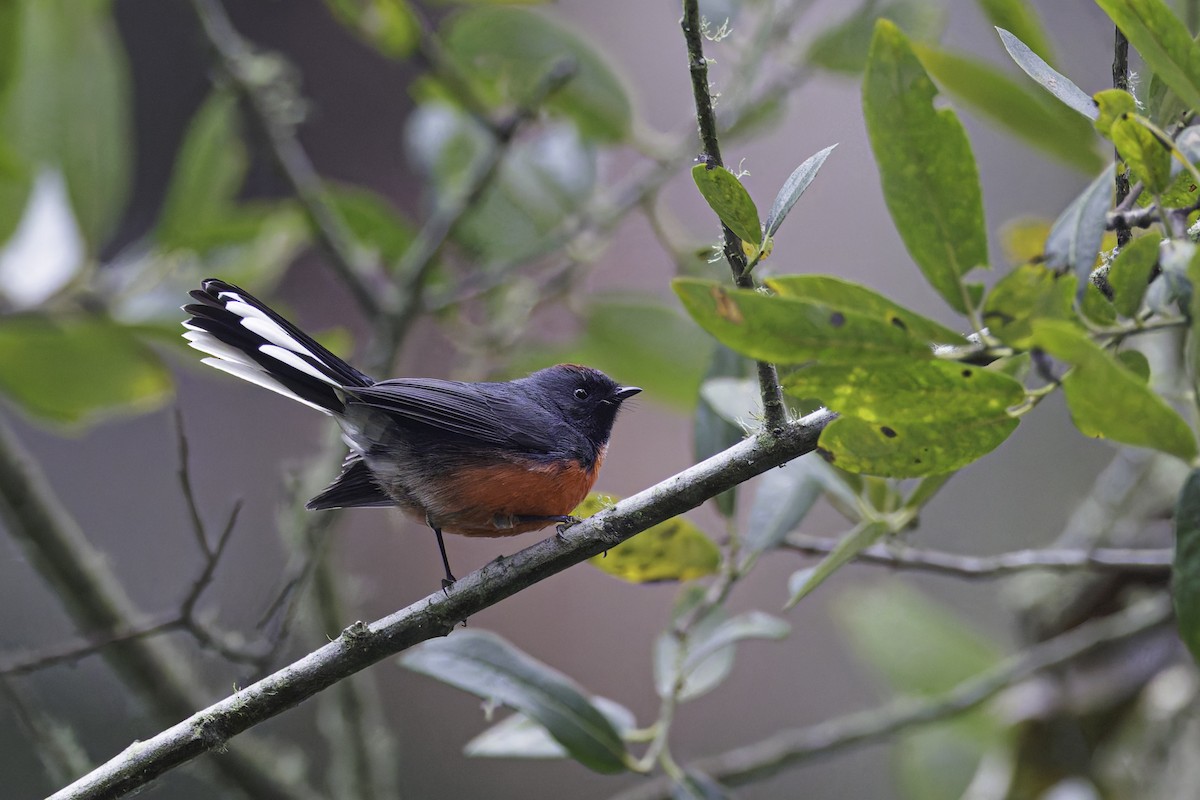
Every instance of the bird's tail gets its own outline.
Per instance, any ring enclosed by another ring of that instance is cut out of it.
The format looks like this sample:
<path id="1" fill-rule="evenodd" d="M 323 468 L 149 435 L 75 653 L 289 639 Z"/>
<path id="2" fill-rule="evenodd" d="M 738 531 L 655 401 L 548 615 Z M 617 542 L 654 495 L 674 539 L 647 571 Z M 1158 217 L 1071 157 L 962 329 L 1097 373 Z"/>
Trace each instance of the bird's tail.
<path id="1" fill-rule="evenodd" d="M 204 363 L 328 413 L 337 414 L 344 410 L 342 387 L 366 387 L 375 384 L 372 379 L 354 369 L 250 294 L 235 286 L 216 279 L 202 281 L 202 288 L 189 293 L 198 302 L 182 307 L 192 317 L 182 324 L 189 330 L 184 336 L 194 348 L 210 355 Z"/>

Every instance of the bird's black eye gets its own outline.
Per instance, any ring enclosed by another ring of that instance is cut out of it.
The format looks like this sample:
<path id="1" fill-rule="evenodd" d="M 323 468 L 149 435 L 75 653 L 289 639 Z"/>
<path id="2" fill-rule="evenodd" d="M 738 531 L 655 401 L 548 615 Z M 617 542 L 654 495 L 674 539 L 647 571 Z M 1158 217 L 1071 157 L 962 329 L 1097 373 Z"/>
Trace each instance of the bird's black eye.
<path id="1" fill-rule="evenodd" d="M 582 388 L 576 388 L 573 393 L 575 398 L 580 401 L 585 400 L 590 396 L 587 390 L 581 387 Z"/>

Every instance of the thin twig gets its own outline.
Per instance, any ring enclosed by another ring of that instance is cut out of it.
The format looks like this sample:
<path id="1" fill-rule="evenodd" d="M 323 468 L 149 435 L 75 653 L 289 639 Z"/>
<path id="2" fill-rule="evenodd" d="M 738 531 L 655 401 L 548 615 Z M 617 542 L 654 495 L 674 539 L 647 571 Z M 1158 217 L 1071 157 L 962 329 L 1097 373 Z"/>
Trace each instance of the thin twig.
<path id="1" fill-rule="evenodd" d="M 759 474 L 813 450 L 820 432 L 834 416 L 823 409 L 787 426 L 776 435 L 761 434 L 740 443 L 573 526 L 564 536 L 552 536 L 510 557 L 500 557 L 441 591 L 372 624 L 355 623 L 334 641 L 264 679 L 199 712 L 146 741 L 139 742 L 88 775 L 54 795 L 54 800 L 87 800 L 116 797 L 144 785 L 165 772 L 205 752 L 224 747 L 231 737 L 300 703 L 350 675 L 431 637 L 448 635 L 459 622 L 548 577 L 607 550 L 647 528 L 696 507 L 712 497 Z"/>
<path id="2" fill-rule="evenodd" d="M 683 16 L 681 24 L 687 47 L 689 65 L 703 160 L 709 169 L 724 168 L 720 150 L 717 121 L 713 111 L 708 75 L 708 63 L 704 56 L 702 31 L 698 0 L 683 0 Z M 758 361 L 757 370 L 763 403 L 764 420 L 769 431 L 779 429 L 786 423 L 786 410 L 776 368 L 770 362 Z M 741 288 L 754 289 L 757 283 L 747 269 L 747 263 L 740 239 L 722 222 L 725 257 L 731 268 L 735 284 Z"/>
<path id="3" fill-rule="evenodd" d="M 527 102 L 502 121 L 494 122 L 484 118 L 493 135 L 492 145 L 468 178 L 464 187 L 442 201 L 411 243 L 394 269 L 398 299 L 395 313 L 390 317 L 387 344 L 393 350 L 397 350 L 421 311 L 424 289 L 439 253 L 466 214 L 491 184 L 520 129 L 537 115 L 545 101 L 574 77 L 577 67 L 574 61 L 565 59 L 553 65 L 534 88 Z"/>
<path id="4" fill-rule="evenodd" d="M 839 717 L 808 727 L 782 731 L 761 741 L 688 764 L 689 769 L 708 776 L 725 785 L 734 786 L 760 780 L 812 758 L 852 747 L 875 742 L 904 730 L 953 717 L 978 707 L 1000 692 L 1040 672 L 1062 666 L 1105 645 L 1117 642 L 1166 623 L 1172 616 L 1170 600 L 1160 594 L 1110 616 L 1097 619 L 1013 655 L 992 668 L 957 685 L 948 692 L 932 698 L 902 697 L 879 707 Z M 658 778 L 616 796 L 613 800 L 664 800 L 672 796 L 671 782 L 664 778 Z"/>
<path id="5" fill-rule="evenodd" d="M 989 579 L 1032 570 L 1090 570 L 1163 577 L 1170 575 L 1173 553 L 1170 549 L 1023 550 L 988 556 L 970 556 L 915 548 L 897 543 L 876 544 L 860 552 L 856 557 L 859 561 L 902 569 L 934 572 L 969 579 Z M 823 555 L 833 551 L 838 545 L 837 539 L 795 534 L 788 535 L 782 547 L 799 553 Z"/>
<path id="6" fill-rule="evenodd" d="M 1113 88 L 1128 91 L 1129 87 L 1129 74 L 1128 63 L 1129 41 L 1119 27 L 1114 26 L 1114 55 L 1112 65 L 1112 74 Z M 1118 206 L 1129 196 L 1130 188 L 1128 169 L 1114 148 L 1114 157 L 1117 162 L 1115 181 L 1115 201 Z M 1132 232 L 1127 225 L 1119 224 L 1116 228 L 1117 243 L 1118 249 L 1126 244 L 1132 239 Z"/>
<path id="7" fill-rule="evenodd" d="M 297 138 L 292 120 L 284 119 L 269 93 L 281 89 L 265 80 L 252 69 L 255 56 L 245 41 L 233 26 L 220 0 L 191 0 L 208 40 L 220 60 L 223 69 L 246 102 L 253 119 L 264 135 L 278 167 L 290 186 L 306 216 L 318 241 L 326 252 L 331 266 L 365 312 L 373 317 L 389 308 L 388 286 L 379 264 L 364 264 L 356 252 L 353 238 L 341 217 L 327 200 L 324 183 Z"/>

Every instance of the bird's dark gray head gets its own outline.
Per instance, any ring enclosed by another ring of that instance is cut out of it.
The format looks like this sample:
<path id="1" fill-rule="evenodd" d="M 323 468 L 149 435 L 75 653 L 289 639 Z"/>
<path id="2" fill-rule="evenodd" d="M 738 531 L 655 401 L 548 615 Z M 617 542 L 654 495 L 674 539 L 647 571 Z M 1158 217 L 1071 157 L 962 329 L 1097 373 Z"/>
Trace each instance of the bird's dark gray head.
<path id="1" fill-rule="evenodd" d="M 534 373 L 521 381 L 547 405 L 559 410 L 572 428 L 583 434 L 599 449 L 607 443 L 617 414 L 623 402 L 642 390 L 637 387 L 622 387 L 599 370 L 579 365 L 561 364 Z"/>

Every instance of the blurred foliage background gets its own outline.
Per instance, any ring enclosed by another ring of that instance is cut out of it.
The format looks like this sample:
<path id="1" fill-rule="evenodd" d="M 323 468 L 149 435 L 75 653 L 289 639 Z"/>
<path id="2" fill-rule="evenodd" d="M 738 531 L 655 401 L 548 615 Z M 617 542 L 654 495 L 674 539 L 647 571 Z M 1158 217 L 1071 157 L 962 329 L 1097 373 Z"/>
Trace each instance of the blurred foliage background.
<path id="1" fill-rule="evenodd" d="M 0 0 L 0 422 L 6 491 L 48 511 L 40 526 L 5 515 L 0 548 L 0 768 L 12 797 L 34 797 L 327 640 L 355 619 L 375 619 L 436 589 L 435 544 L 421 527 L 378 510 L 312 515 L 301 504 L 335 472 L 341 446 L 315 413 L 200 367 L 178 334 L 186 292 L 211 275 L 245 286 L 375 376 L 510 377 L 556 361 L 583 361 L 647 392 L 619 421 L 598 490 L 623 497 L 737 440 L 754 412 L 742 380 L 752 369 L 693 324 L 669 288 L 672 277 L 728 279 L 713 250 L 721 231 L 689 175 L 699 149 L 677 2 L 535 3 L 271 0 Z M 1113 23 L 1092 2 L 705 0 L 710 66 L 726 161 L 763 207 L 800 161 L 839 143 L 775 240 L 761 274 L 828 273 L 860 282 L 951 327 L 961 325 L 914 268 L 886 208 L 861 110 L 861 75 L 877 18 L 894 19 L 966 126 L 978 165 L 993 264 L 1019 265 L 1040 251 L 1049 226 L 1111 158 L 1090 125 L 1027 79 L 1009 59 L 992 26 L 1006 28 L 1090 93 L 1111 86 Z M 669 753 L 680 762 L 901 698 L 937 697 L 1030 643 L 1056 635 L 1162 576 L 1029 576 L 976 582 L 861 564 L 839 571 L 817 595 L 780 615 L 812 550 L 775 551 L 727 597 L 701 633 L 731 637 L 680 688 Z M 1152 629 L 1118 656 L 1020 684 L 995 705 L 812 762 L 740 788 L 738 797 L 1183 797 L 1195 782 L 1178 754 L 1195 742 L 1196 677 L 1171 634 Z M 477 699 L 414 672 L 385 663 L 159 782 L 172 797 L 606 797 L 638 785 L 636 778 L 602 776 L 568 760 L 513 761 L 512 737 L 466 743 L 489 726 Z M 1184 465 L 1168 456 L 1112 448 L 1072 432 L 1061 398 L 1050 398 L 994 454 L 955 477 L 904 543 L 977 555 L 1070 543 L 1164 546 Z M 698 603 L 695 583 L 625 583 L 602 560 L 541 583 L 470 621 L 588 687 L 624 733 L 660 714 L 670 627 Z M 704 574 L 730 529 L 840 533 L 854 499 L 805 467 L 775 472 L 677 523 L 704 542 L 678 556 Z M 454 563 L 472 568 L 537 539 L 449 542 Z M 1178 4 L 1195 31 L 1196 3 Z M 524 754 L 547 753 L 536 734 Z"/>

